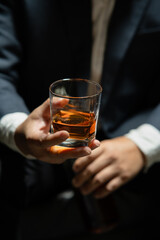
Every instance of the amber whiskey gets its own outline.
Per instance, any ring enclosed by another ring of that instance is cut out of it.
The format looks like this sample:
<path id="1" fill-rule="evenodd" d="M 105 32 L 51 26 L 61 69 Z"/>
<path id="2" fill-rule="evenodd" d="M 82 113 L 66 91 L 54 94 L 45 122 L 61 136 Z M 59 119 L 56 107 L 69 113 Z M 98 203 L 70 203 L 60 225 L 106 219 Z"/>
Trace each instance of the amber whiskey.
<path id="1" fill-rule="evenodd" d="M 89 113 L 78 111 L 71 109 L 67 110 L 60 110 L 53 116 L 52 123 L 54 132 L 60 131 L 61 130 L 65 130 L 69 132 L 71 140 L 72 139 L 81 140 L 88 139 L 92 138 L 95 134 L 95 130 L 96 122 L 94 113 Z"/>

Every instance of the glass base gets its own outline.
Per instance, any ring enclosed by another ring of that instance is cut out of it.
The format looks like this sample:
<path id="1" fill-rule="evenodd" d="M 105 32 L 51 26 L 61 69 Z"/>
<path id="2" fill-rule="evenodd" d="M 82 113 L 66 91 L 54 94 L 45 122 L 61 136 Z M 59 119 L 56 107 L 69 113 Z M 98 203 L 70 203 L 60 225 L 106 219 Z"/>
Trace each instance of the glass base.
<path id="1" fill-rule="evenodd" d="M 59 145 L 59 146 L 66 147 L 79 147 L 88 146 L 91 140 L 90 139 L 84 140 L 69 139 L 67 139 L 67 140 L 63 142 L 60 144 Z"/>

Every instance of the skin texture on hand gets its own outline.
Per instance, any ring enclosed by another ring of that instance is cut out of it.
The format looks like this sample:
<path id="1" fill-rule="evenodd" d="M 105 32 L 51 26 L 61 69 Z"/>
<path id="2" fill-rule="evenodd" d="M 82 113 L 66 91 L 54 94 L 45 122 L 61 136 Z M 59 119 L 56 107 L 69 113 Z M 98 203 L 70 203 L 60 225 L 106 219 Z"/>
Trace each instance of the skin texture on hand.
<path id="1" fill-rule="evenodd" d="M 59 164 L 70 158 L 75 158 L 85 156 L 91 154 L 91 150 L 99 146 L 99 140 L 93 140 L 90 147 L 67 148 L 59 148 L 55 145 L 59 144 L 65 140 L 69 137 L 69 133 L 66 131 L 61 131 L 54 133 L 50 134 L 50 126 L 51 122 L 50 113 L 50 103 L 49 98 L 41 105 L 35 109 L 21 125 L 17 127 L 16 131 L 14 136 L 16 145 L 20 149 L 23 154 L 27 155 L 31 155 L 40 160 L 46 162 L 51 163 L 55 163 Z M 56 104 L 63 104 L 63 100 L 55 103 Z"/>
<path id="2" fill-rule="evenodd" d="M 120 187 L 132 179 L 141 171 L 145 164 L 145 157 L 139 149 L 135 143 L 126 137 L 122 136 L 122 137 L 111 139 L 113 140 L 106 140 L 102 141 L 100 147 L 96 149 L 88 156 L 83 157 L 78 159 L 74 162 L 73 169 L 76 174 L 72 182 L 75 187 L 80 188 L 80 191 L 85 195 L 92 193 L 95 198 L 102 198 L 106 196 Z"/>

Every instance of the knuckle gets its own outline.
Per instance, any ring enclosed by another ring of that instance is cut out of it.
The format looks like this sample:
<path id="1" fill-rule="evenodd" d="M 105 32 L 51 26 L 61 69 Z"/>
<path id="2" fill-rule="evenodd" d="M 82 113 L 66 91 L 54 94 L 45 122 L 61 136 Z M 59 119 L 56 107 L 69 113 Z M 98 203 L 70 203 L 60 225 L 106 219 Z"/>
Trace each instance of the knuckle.
<path id="1" fill-rule="evenodd" d="M 124 181 L 128 181 L 130 179 L 130 175 L 129 172 L 123 172 L 123 174 L 121 174 L 121 180 Z"/>
<path id="2" fill-rule="evenodd" d="M 112 153 L 109 158 L 111 163 L 112 163 L 116 162 L 117 158 L 114 154 L 115 153 Z"/>
<path id="3" fill-rule="evenodd" d="M 85 173 L 86 176 L 92 176 L 93 174 L 92 168 L 90 166 L 86 168 Z"/>
<path id="4" fill-rule="evenodd" d="M 80 163 L 79 162 L 75 162 L 74 164 L 73 162 L 73 169 L 78 172 L 82 169 L 82 167 Z"/>
<path id="5" fill-rule="evenodd" d="M 91 154 L 87 156 L 88 162 L 91 163 L 94 159 L 94 157 L 92 153 Z"/>
<path id="6" fill-rule="evenodd" d="M 103 182 L 102 178 L 98 175 L 97 174 L 94 178 L 94 180 L 95 184 L 99 186 L 103 184 Z"/>
<path id="7" fill-rule="evenodd" d="M 106 187 L 107 190 L 111 192 L 116 190 L 119 186 L 118 183 L 111 183 L 113 184 L 108 184 Z"/>
<path id="8" fill-rule="evenodd" d="M 110 184 L 106 184 L 105 186 L 105 190 L 109 193 L 110 193 L 114 190 L 108 185 Z"/>
<path id="9" fill-rule="evenodd" d="M 119 164 L 115 164 L 114 169 L 115 167 L 115 173 L 119 173 L 117 174 L 123 173 L 123 169 Z"/>
<path id="10" fill-rule="evenodd" d="M 112 164 L 116 163 L 117 159 L 117 156 L 112 152 L 108 153 L 107 152 L 106 159 L 106 164 L 109 164 L 107 163 Z"/>
<path id="11" fill-rule="evenodd" d="M 76 161 L 73 165 L 74 168 L 78 170 L 80 166 L 81 165 L 77 162 Z"/>
<path id="12" fill-rule="evenodd" d="M 93 161 L 94 157 L 93 153 L 92 155 L 91 153 L 89 156 L 88 154 L 88 159 L 91 161 Z"/>
<path id="13" fill-rule="evenodd" d="M 117 184 L 113 184 L 115 185 L 110 186 L 110 191 L 115 191 L 118 187 L 118 185 Z"/>

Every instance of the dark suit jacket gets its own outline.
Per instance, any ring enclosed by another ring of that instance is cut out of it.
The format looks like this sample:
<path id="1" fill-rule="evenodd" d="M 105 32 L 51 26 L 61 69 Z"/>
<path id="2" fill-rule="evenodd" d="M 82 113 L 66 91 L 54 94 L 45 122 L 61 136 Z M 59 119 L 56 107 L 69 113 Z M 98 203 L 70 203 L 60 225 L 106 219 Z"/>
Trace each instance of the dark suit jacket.
<path id="1" fill-rule="evenodd" d="M 67 1 L 63 0 L 57 1 L 53 1 L 49 0 L 45 1 L 38 0 L 34 1 L 28 0 L 24 1 L 20 0 L 16 1 L 9 0 L 5 1 L 1 0 L 0 6 L 1 13 L 0 17 L 1 21 L 0 58 L 0 99 L 3 103 L 0 108 L 0 117 L 8 113 L 18 111 L 29 112 L 45 100 L 48 96 L 48 90 L 49 84 L 58 79 L 65 77 L 84 77 L 89 78 L 89 71 L 91 51 L 91 10 L 90 1 Z M 107 137 L 111 137 L 117 135 L 125 133 L 131 128 L 133 128 L 145 122 L 152 124 L 159 129 L 159 59 L 159 30 L 160 20 L 159 9 L 160 5 L 159 1 L 141 0 L 142 1 L 134 0 L 130 1 L 124 0 L 119 0 L 116 4 L 114 12 L 110 23 L 109 34 L 105 55 L 102 81 L 103 91 L 101 114 L 103 121 L 103 127 Z"/>
<path id="2" fill-rule="evenodd" d="M 91 34 L 91 1 L 85 0 L 77 1 L 67 0 L 0 0 L 0 113 L 0 117 L 13 112 L 24 112 L 28 113 L 43 102 L 48 96 L 48 89 L 50 84 L 55 80 L 68 77 L 77 77 L 90 78 L 90 72 L 91 44 L 92 39 Z M 160 86 L 160 73 L 159 69 L 160 59 L 160 0 L 117 0 L 115 8 L 111 19 L 104 60 L 102 80 L 103 93 L 100 114 L 100 119 L 105 138 L 110 138 L 122 135 L 128 132 L 131 128 L 135 128 L 144 123 L 150 123 L 160 130 L 160 96 L 159 92 Z M 22 162 L 19 155 L 0 145 L 0 156 L 3 162 L 2 171 L 7 172 L 12 176 L 13 175 L 13 169 L 9 170 L 11 165 L 15 165 L 17 160 L 17 170 Z M 6 182 L 8 178 L 3 175 Z M 13 163 L 12 158 L 17 159 Z M 23 170 L 21 177 L 23 180 Z"/>

